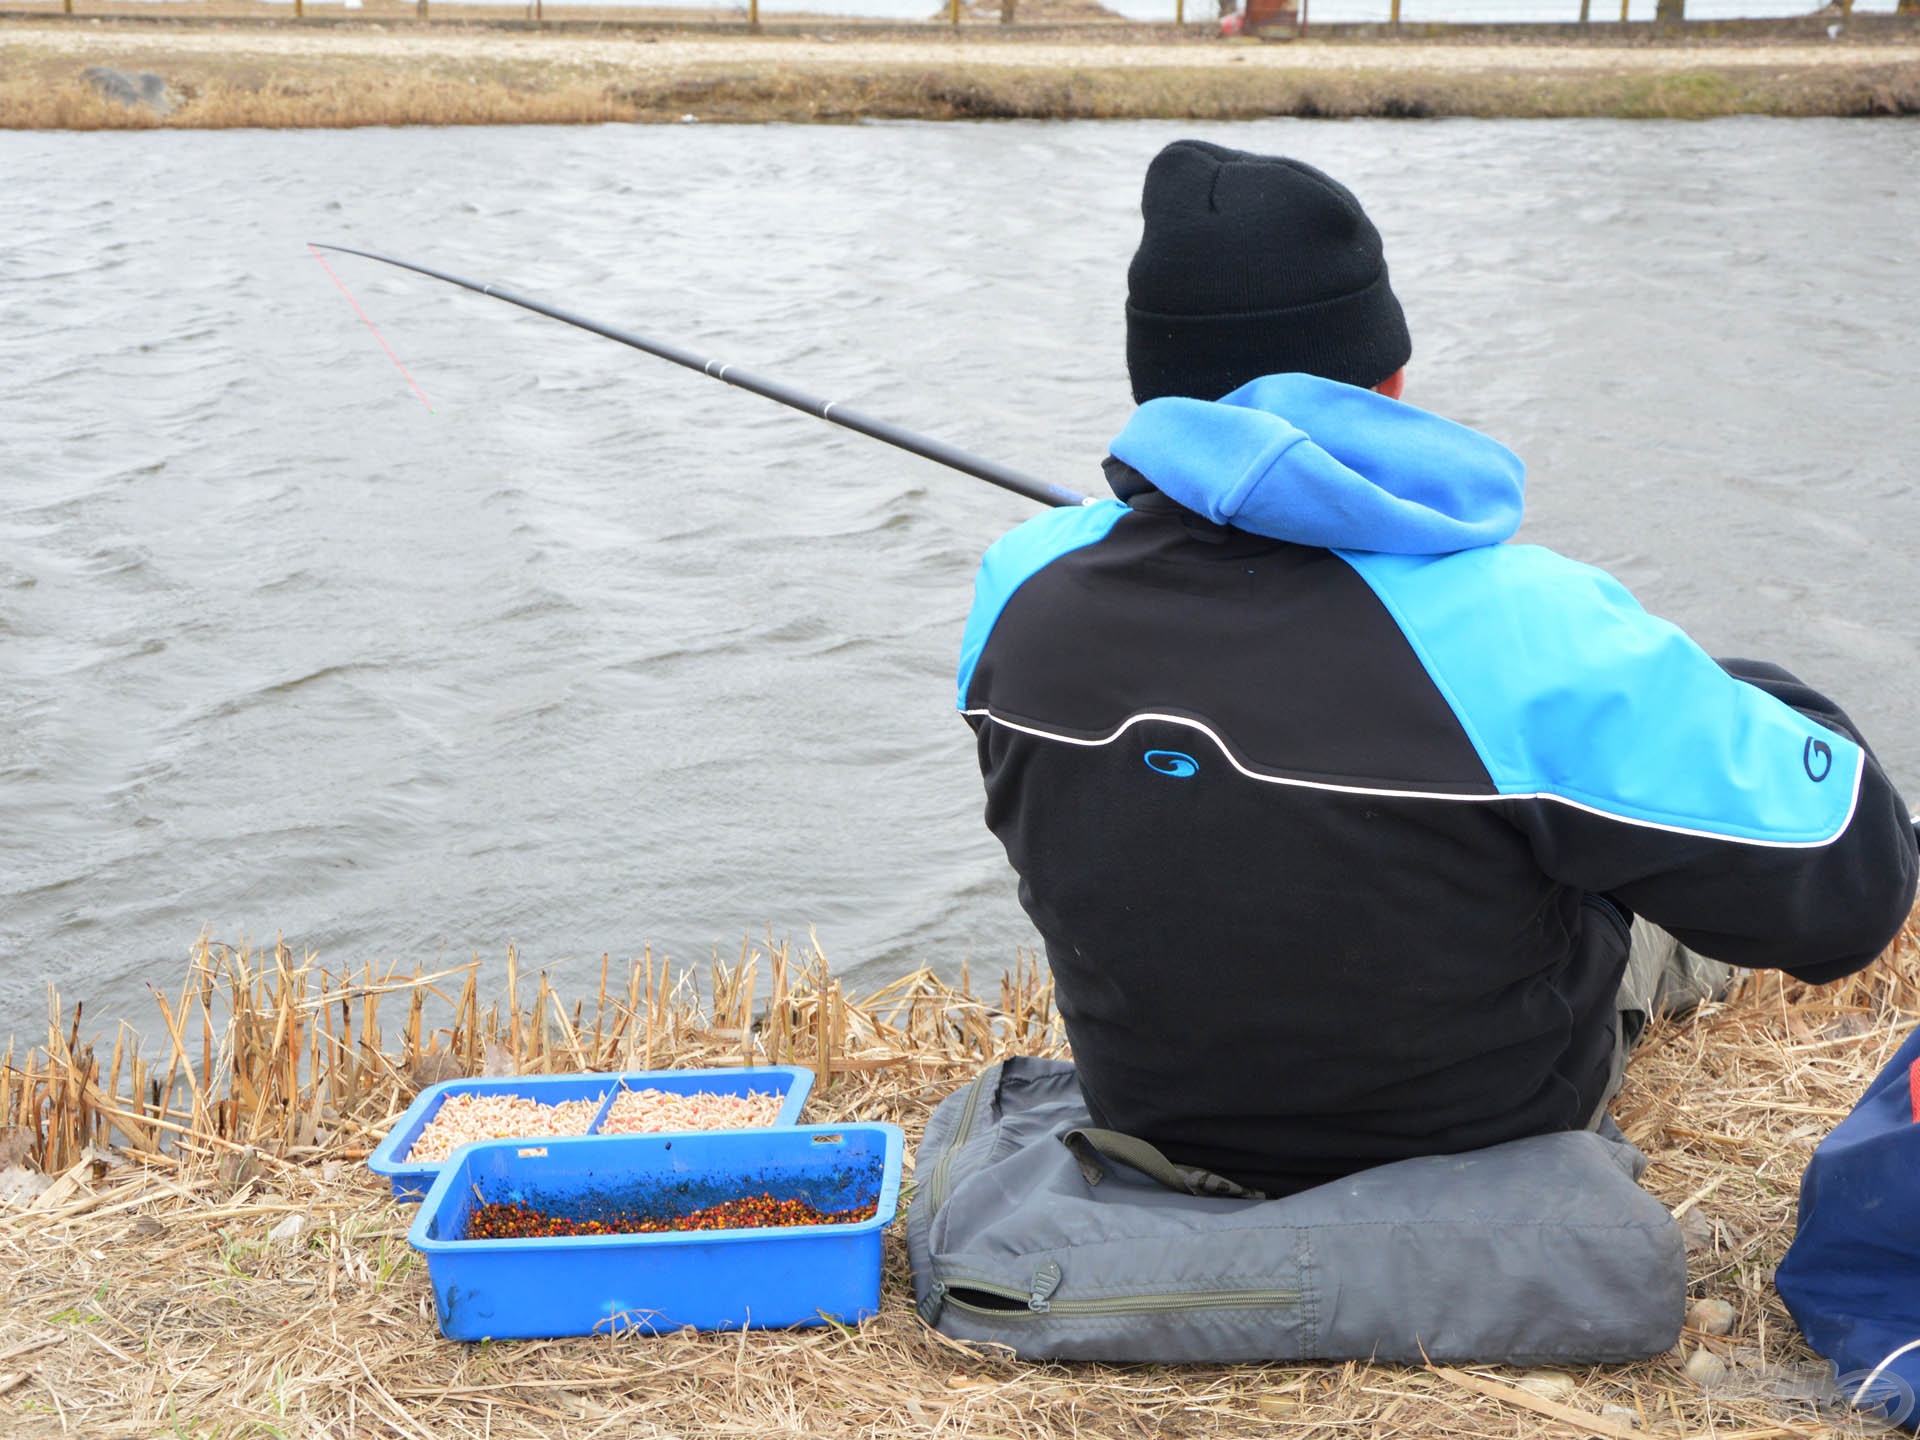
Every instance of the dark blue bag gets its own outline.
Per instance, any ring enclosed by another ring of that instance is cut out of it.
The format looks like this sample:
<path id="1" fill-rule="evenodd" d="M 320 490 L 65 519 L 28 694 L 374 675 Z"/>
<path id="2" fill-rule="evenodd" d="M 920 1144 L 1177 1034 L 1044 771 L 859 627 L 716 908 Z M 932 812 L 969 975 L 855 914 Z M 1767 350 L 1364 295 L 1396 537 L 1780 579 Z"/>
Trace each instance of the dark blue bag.
<path id="1" fill-rule="evenodd" d="M 1802 1180 L 1797 1235 L 1776 1274 L 1776 1287 L 1811 1347 L 1833 1364 L 1838 1388 L 1851 1403 L 1911 1430 L 1916 1426 L 1916 1395 L 1920 1393 L 1920 1033 L 1914 1033 L 1875 1080 L 1854 1110 L 1816 1149 Z"/>

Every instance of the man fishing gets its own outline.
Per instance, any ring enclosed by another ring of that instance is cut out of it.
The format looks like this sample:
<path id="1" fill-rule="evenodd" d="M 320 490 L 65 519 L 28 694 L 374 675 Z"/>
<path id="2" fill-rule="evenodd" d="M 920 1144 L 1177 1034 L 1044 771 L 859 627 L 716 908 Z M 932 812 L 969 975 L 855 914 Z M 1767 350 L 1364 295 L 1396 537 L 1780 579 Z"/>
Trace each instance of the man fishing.
<path id="1" fill-rule="evenodd" d="M 1142 238 L 1129 270 L 1127 359 L 1137 408 L 1105 462 L 1114 500 L 1044 513 L 1000 540 L 984 557 L 962 648 L 958 705 L 976 730 L 990 825 L 1019 875 L 1019 898 L 1044 939 L 1088 1107 L 1096 1124 L 1149 1141 L 1176 1162 L 1278 1196 L 1386 1162 L 1600 1124 L 1645 1019 L 1716 994 L 1734 966 L 1772 967 L 1817 984 L 1863 968 L 1891 941 L 1915 901 L 1914 824 L 1874 756 L 1839 707 L 1774 664 L 1713 659 L 1602 572 L 1510 539 L 1522 519 L 1522 462 L 1494 440 L 1400 401 L 1412 345 L 1374 227 L 1351 192 L 1307 164 L 1180 140 L 1158 154 L 1144 180 Z"/>

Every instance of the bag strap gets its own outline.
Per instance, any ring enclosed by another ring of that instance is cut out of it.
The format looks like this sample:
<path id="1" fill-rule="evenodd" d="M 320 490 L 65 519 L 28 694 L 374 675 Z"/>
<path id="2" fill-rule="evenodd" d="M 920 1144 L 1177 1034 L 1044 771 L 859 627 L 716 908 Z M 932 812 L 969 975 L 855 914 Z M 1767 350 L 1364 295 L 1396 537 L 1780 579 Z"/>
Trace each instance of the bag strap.
<path id="1" fill-rule="evenodd" d="M 1205 1169 L 1176 1165 L 1157 1148 L 1143 1139 L 1112 1130 L 1078 1126 L 1062 1133 L 1060 1139 L 1074 1157 L 1086 1182 L 1093 1187 L 1106 1177 L 1102 1158 L 1128 1166 L 1168 1189 L 1190 1195 L 1242 1199 L 1267 1199 L 1266 1195 Z"/>

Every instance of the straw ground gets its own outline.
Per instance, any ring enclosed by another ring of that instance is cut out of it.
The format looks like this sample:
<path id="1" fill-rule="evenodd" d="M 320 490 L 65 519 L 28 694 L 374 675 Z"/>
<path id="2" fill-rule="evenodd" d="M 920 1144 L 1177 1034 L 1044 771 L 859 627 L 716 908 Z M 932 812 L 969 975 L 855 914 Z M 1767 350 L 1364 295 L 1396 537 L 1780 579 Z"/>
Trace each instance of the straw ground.
<path id="1" fill-rule="evenodd" d="M 598 992 L 569 1005 L 508 955 L 503 999 L 483 1009 L 479 962 L 434 974 L 330 973 L 313 958 L 200 943 L 180 989 L 160 1002 L 160 1045 L 148 1055 L 131 1029 L 84 1044 L 79 1016 L 53 1008 L 46 1047 L 0 1068 L 0 1160 L 23 1162 L 0 1175 L 5 1307 L 0 1310 L 0 1432 L 10 1436 L 372 1437 L 813 1436 L 1708 1436 L 1740 1440 L 1867 1433 L 1842 1407 L 1772 1291 L 1769 1275 L 1791 1237 L 1797 1181 L 1805 1160 L 1920 1016 L 1920 915 L 1886 959 L 1860 977 L 1819 990 L 1763 974 L 1685 1023 L 1655 1027 L 1617 1107 L 1623 1128 L 1653 1159 L 1645 1184 L 1680 1216 L 1690 1239 L 1692 1293 L 1731 1305 L 1730 1333 L 1687 1332 L 1676 1352 L 1635 1366 L 1521 1374 L 1493 1367 L 1029 1365 L 956 1347 L 924 1328 L 913 1313 L 898 1230 L 889 1237 L 882 1315 L 860 1328 L 460 1345 L 439 1340 L 423 1266 L 403 1241 L 410 1216 L 359 1163 L 421 1083 L 462 1074 L 779 1061 L 819 1072 L 809 1120 L 893 1119 L 915 1138 L 934 1102 L 996 1055 L 1063 1052 L 1045 972 L 1023 961 L 985 996 L 919 972 L 857 1002 L 846 998 L 820 955 L 768 944 L 695 980 L 651 960 L 604 970 Z M 1698 1350 L 1720 1361 L 1704 1389 L 1683 1368 Z"/>

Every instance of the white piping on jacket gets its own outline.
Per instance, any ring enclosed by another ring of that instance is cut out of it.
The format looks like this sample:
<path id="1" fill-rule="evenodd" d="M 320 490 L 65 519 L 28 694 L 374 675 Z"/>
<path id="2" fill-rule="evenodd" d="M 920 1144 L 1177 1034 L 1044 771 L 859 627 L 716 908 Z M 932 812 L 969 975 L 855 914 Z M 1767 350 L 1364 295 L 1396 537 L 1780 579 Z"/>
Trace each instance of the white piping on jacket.
<path id="1" fill-rule="evenodd" d="M 1832 835 L 1812 841 L 1762 840 L 1636 818 L 1574 800 L 1551 791 L 1485 794 L 1407 790 L 1342 784 L 1266 774 L 1247 767 L 1235 757 L 1217 733 L 1204 723 L 1185 716 L 1143 711 L 1127 717 L 1109 734 L 1096 740 L 1073 737 L 1005 719 L 986 708 L 961 710 L 962 715 L 983 718 L 1017 732 L 1091 749 L 1112 744 L 1136 724 L 1155 720 L 1187 727 L 1205 735 L 1234 769 L 1251 780 L 1284 786 L 1384 798 L 1447 800 L 1478 803 L 1537 800 L 1551 801 L 1610 820 L 1663 832 L 1767 848 L 1810 849 L 1827 847 L 1846 830 L 1857 807 L 1865 757 L 1856 770 L 1846 813 Z"/>

